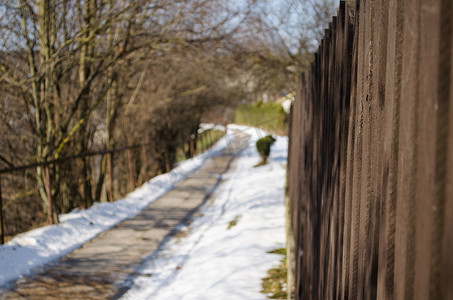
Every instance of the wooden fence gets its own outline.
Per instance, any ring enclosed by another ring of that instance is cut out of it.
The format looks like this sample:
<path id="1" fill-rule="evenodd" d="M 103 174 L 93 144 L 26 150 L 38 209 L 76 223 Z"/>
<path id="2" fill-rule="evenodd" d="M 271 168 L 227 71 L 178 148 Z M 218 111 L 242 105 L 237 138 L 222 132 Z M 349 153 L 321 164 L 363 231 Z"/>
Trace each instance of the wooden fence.
<path id="1" fill-rule="evenodd" d="M 302 78 L 290 122 L 289 191 L 292 227 L 295 238 L 295 299 L 453 299 L 453 92 L 452 60 L 453 0 L 359 0 L 341 2 L 338 14 L 331 23 L 319 48 L 307 79 Z"/>

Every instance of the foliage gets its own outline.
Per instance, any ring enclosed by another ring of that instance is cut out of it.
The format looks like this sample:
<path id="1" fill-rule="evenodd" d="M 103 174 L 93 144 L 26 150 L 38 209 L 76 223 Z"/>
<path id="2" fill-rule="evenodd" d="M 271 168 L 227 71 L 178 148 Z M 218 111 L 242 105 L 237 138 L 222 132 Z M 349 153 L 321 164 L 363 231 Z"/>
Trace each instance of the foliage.
<path id="1" fill-rule="evenodd" d="M 285 255 L 285 257 L 287 253 L 286 252 L 286 248 L 278 248 L 280 249 L 275 249 L 268 252 L 268 253 L 272 254 L 276 254 Z"/>
<path id="2" fill-rule="evenodd" d="M 239 221 L 241 217 L 239 214 L 238 216 L 234 216 L 236 217 L 228 223 L 228 225 L 227 230 L 231 229 L 232 227 L 236 226 Z"/>
<path id="3" fill-rule="evenodd" d="M 256 142 L 256 147 L 262 159 L 262 164 L 265 164 L 270 153 L 270 149 L 272 144 L 274 144 L 276 140 L 270 135 L 267 136 L 260 139 Z"/>
<path id="4" fill-rule="evenodd" d="M 249 104 L 242 104 L 237 107 L 234 120 L 235 123 L 259 127 L 272 132 L 283 133 L 287 132 L 287 123 L 288 117 L 282 106 L 278 103 L 272 102 L 266 103 L 259 101 L 261 102 Z"/>
<path id="5" fill-rule="evenodd" d="M 267 276 L 262 279 L 262 291 L 260 292 L 267 294 L 270 299 L 287 299 L 287 277 L 286 254 L 286 248 L 278 249 L 268 252 L 269 253 L 276 254 L 285 255 L 278 267 L 270 269 Z"/>

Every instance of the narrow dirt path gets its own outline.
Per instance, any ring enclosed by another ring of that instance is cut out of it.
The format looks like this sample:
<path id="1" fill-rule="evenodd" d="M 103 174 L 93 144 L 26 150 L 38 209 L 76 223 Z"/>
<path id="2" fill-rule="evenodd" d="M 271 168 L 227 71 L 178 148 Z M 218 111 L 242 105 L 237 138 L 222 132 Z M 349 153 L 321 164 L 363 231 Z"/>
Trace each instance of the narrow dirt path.
<path id="1" fill-rule="evenodd" d="M 114 299 L 122 295 L 128 288 L 128 278 L 139 275 L 134 273 L 137 268 L 144 260 L 157 250 L 164 240 L 177 233 L 176 226 L 182 223 L 188 223 L 197 213 L 198 208 L 208 200 L 222 179 L 222 175 L 230 170 L 237 154 L 245 148 L 248 136 L 242 133 L 236 133 L 234 140 L 221 154 L 208 160 L 200 170 L 179 184 L 172 190 L 154 202 L 135 217 L 122 222 L 113 228 L 102 233 L 52 266 L 45 268 L 33 276 L 20 279 L 9 289 L 5 289 L 1 291 L 0 299 Z"/>

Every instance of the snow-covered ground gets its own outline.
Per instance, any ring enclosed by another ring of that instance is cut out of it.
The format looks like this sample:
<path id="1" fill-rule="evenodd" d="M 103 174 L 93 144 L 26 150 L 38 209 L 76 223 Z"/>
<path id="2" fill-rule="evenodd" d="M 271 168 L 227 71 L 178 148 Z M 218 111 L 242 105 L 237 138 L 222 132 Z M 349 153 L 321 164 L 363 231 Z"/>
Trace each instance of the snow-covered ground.
<path id="1" fill-rule="evenodd" d="M 227 135 L 209 151 L 182 163 L 171 172 L 154 178 L 130 194 L 124 199 L 111 203 L 97 204 L 87 210 L 74 212 L 60 216 L 61 224 L 43 227 L 20 235 L 7 244 L 0 246 L 0 286 L 65 255 L 92 238 L 123 220 L 134 216 L 142 209 L 171 189 L 174 185 L 194 172 L 210 158 L 226 147 L 231 141 L 233 134 L 232 130 L 240 130 L 251 135 L 247 149 L 242 152 L 236 164 L 237 168 L 226 176 L 214 194 L 214 201 L 206 205 L 202 210 L 202 216 L 198 218 L 187 228 L 181 228 L 187 235 L 182 237 L 170 239 L 151 257 L 144 263 L 137 272 L 146 276 L 137 276 L 131 283 L 131 289 L 124 295 L 123 299 L 266 299 L 266 295 L 260 293 L 261 281 L 268 269 L 277 265 L 282 257 L 267 252 L 284 246 L 285 238 L 284 201 L 284 191 L 288 141 L 286 137 L 277 137 L 276 143 L 272 146 L 271 155 L 267 165 L 254 168 L 260 159 L 255 147 L 256 140 L 267 134 L 259 129 L 229 124 Z"/>
<path id="2" fill-rule="evenodd" d="M 76 210 L 68 214 L 59 215 L 61 224 L 42 227 L 19 235 L 4 245 L 0 245 L 0 287 L 11 281 L 31 273 L 35 269 L 64 256 L 93 238 L 102 232 L 112 227 L 119 222 L 136 215 L 144 208 L 170 190 L 179 182 L 200 168 L 208 158 L 214 156 L 224 149 L 231 141 L 234 134 L 230 131 L 216 145 L 206 152 L 181 163 L 169 173 L 155 177 L 122 199 L 111 203 L 97 203 L 86 210 Z"/>
<path id="3" fill-rule="evenodd" d="M 199 126 L 198 132 L 199 134 L 205 131 L 212 129 L 215 130 L 224 131 L 228 130 L 225 127 L 225 126 L 218 124 L 204 123 L 200 123 Z"/>
<path id="4" fill-rule="evenodd" d="M 251 135 L 247 149 L 241 154 L 235 170 L 225 176 L 223 182 L 214 194 L 214 201 L 202 209 L 202 216 L 198 218 L 187 228 L 180 228 L 184 232 L 188 232 L 187 236 L 170 240 L 156 253 L 143 264 L 138 272 L 144 276 L 136 276 L 131 289 L 121 299 L 169 299 L 173 300 L 204 299 L 267 299 L 266 295 L 260 293 L 262 279 L 266 274 L 267 270 L 278 265 L 281 256 L 266 252 L 284 247 L 285 237 L 284 202 L 284 191 L 288 141 L 286 137 L 279 137 L 273 146 L 268 164 L 257 168 L 253 167 L 261 160 L 255 148 L 255 141 L 266 134 L 262 131 L 254 128 L 231 125 L 227 129 L 239 129 Z"/>

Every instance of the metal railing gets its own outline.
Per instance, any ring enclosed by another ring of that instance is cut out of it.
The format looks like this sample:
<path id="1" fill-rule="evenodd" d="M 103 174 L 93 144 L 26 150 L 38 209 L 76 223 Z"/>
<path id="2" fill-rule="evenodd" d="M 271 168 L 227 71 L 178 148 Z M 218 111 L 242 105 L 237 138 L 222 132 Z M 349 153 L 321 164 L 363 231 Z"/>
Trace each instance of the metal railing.
<path id="1" fill-rule="evenodd" d="M 210 141 L 217 141 L 221 136 L 219 132 L 215 130 L 208 130 L 195 137 L 187 140 L 171 141 L 162 140 L 154 142 L 122 146 L 111 149 L 101 149 L 73 155 L 66 157 L 55 159 L 51 159 L 40 162 L 32 162 L 27 164 L 16 166 L 11 166 L 0 169 L 0 244 L 5 243 L 5 225 L 4 210 L 14 201 L 22 197 L 13 198 L 4 204 L 2 194 L 2 176 L 11 173 L 23 171 L 40 167 L 44 168 L 45 189 L 48 203 L 47 222 L 52 225 L 57 222 L 54 212 L 52 210 L 54 202 L 52 198 L 50 168 L 56 165 L 60 165 L 78 159 L 84 159 L 90 157 L 107 155 L 107 171 L 109 183 L 108 198 L 110 201 L 114 201 L 114 191 L 115 187 L 114 180 L 114 154 L 127 152 L 129 187 L 131 191 L 135 189 L 136 183 L 135 173 L 133 159 L 132 150 L 141 149 L 143 160 L 145 167 L 149 165 L 148 151 L 151 146 L 162 145 L 166 151 L 166 146 L 184 147 L 188 145 L 188 151 L 191 157 L 195 154 L 197 144 L 203 148 L 211 145 L 200 145 L 200 135 L 208 135 Z M 23 197 L 33 194 L 38 194 L 33 192 L 22 193 Z M 167 172 L 169 167 L 167 163 Z"/>

